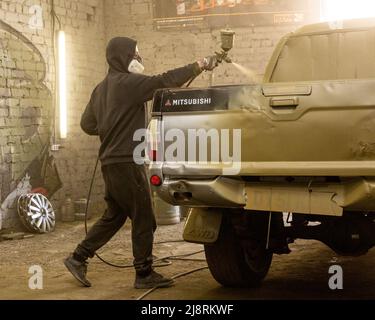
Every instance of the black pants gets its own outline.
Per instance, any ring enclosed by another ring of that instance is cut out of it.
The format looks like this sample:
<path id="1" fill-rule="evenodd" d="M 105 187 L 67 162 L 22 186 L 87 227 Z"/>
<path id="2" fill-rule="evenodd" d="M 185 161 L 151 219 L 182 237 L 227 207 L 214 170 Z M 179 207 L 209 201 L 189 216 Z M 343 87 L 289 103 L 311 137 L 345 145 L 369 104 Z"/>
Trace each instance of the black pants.
<path id="1" fill-rule="evenodd" d="M 137 274 L 142 275 L 146 275 L 151 271 L 152 263 L 153 236 L 156 229 L 156 223 L 153 211 L 150 188 L 146 172 L 144 167 L 130 163 L 121 163 L 109 165 L 102 167 L 102 171 L 105 184 L 105 198 L 108 207 L 101 219 L 96 223 L 88 233 L 84 241 L 75 249 L 75 254 L 85 259 L 94 257 L 96 251 L 105 245 L 117 232 L 125 223 L 128 217 L 132 220 L 132 244 L 133 248 L 134 264 Z"/>

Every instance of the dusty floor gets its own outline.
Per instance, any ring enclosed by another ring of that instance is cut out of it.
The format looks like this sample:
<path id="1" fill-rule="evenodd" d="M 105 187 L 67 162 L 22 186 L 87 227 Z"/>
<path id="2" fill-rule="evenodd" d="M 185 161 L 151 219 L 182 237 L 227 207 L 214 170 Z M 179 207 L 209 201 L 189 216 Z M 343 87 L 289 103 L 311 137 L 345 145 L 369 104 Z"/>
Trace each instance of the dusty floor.
<path id="1" fill-rule="evenodd" d="M 253 289 L 228 289 L 222 287 L 214 281 L 207 269 L 191 275 L 177 279 L 175 287 L 168 289 L 159 289 L 145 299 L 187 299 L 191 300 L 210 299 L 354 299 L 375 299 L 375 293 L 375 249 L 366 256 L 355 258 L 345 258 L 336 256 L 333 252 L 320 243 L 300 240 L 292 246 L 293 253 L 288 256 L 275 256 L 269 275 L 261 288 Z M 116 269 L 105 265 L 97 259 L 92 260 L 89 267 L 89 278 L 94 286 L 88 289 L 80 287 L 63 266 L 62 261 L 81 239 L 84 233 L 82 222 L 67 224 L 60 224 L 54 233 L 24 240 L 0 242 L 0 299 L 135 299 L 146 291 L 133 290 L 134 273 L 132 269 Z M 128 225 L 105 247 L 103 256 L 113 262 L 129 264 L 131 260 L 130 231 Z M 161 257 L 192 252 L 203 249 L 202 246 L 183 243 L 155 244 L 155 255 Z M 342 265 L 344 272 L 344 291 L 331 291 L 328 287 L 328 268 L 334 264 Z M 172 265 L 158 270 L 165 274 L 171 276 L 199 267 L 204 267 L 207 263 L 194 261 L 174 261 Z M 30 290 L 28 286 L 29 277 L 28 270 L 31 265 L 39 265 L 43 268 L 44 276 L 43 290 Z M 155 242 L 180 239 L 183 225 L 158 227 Z M 194 258 L 204 258 L 204 254 L 199 254 Z"/>

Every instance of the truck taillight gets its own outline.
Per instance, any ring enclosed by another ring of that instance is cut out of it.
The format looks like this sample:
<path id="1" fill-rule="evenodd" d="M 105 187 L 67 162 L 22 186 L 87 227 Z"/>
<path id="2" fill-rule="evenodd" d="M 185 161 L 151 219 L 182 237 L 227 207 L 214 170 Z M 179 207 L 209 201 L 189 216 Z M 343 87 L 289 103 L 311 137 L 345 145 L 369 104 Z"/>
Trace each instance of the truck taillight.
<path id="1" fill-rule="evenodd" d="M 162 180 L 159 176 L 155 175 L 153 175 L 150 180 L 152 186 L 156 186 L 157 187 L 162 185 Z"/>
<path id="2" fill-rule="evenodd" d="M 159 148 L 160 142 L 160 121 L 157 119 L 152 119 L 148 127 L 148 144 L 147 142 L 148 149 L 148 156 L 150 161 L 154 162 L 158 160 L 158 151 L 161 149 Z"/>

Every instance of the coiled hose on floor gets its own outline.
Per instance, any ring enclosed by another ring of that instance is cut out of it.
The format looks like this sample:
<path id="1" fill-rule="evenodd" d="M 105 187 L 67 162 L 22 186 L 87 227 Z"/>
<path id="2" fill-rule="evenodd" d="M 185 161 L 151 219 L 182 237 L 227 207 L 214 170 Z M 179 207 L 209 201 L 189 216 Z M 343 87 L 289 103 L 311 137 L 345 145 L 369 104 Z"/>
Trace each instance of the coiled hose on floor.
<path id="1" fill-rule="evenodd" d="M 156 268 L 169 266 L 172 264 L 172 260 L 188 261 L 192 261 L 205 262 L 205 259 L 188 258 L 200 253 L 204 252 L 204 250 L 200 250 L 195 252 L 179 255 L 172 255 L 160 258 L 155 259 L 154 262 L 159 262 L 153 266 Z M 98 156 L 95 166 L 91 182 L 87 199 L 87 204 L 85 210 L 85 232 L 87 236 L 88 230 L 88 220 L 87 222 L 88 215 L 88 211 L 91 198 L 92 192 L 93 187 L 98 166 L 99 162 L 99 158 Z M 133 264 L 120 265 L 113 263 L 107 261 L 98 254 L 94 254 L 98 259 L 104 263 L 112 267 L 124 269 L 129 268 L 134 268 Z M 208 269 L 207 265 L 206 267 L 201 267 L 173 276 L 172 279 L 176 279 L 203 270 Z M 156 287 L 149 290 L 135 300 L 142 300 L 148 295 L 155 291 L 158 288 Z M 184 242 L 184 240 L 174 240 L 157 242 L 154 244 L 160 244 L 173 243 Z"/>

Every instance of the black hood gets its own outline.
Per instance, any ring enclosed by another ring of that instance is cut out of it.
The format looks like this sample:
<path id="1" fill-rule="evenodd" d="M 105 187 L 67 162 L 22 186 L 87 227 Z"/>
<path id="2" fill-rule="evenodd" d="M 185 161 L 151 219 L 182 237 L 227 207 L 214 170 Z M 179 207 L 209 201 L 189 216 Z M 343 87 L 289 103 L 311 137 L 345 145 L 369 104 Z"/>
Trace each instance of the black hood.
<path id="1" fill-rule="evenodd" d="M 110 41 L 107 47 L 106 54 L 107 61 L 111 69 L 115 70 L 119 72 L 128 73 L 128 67 L 130 63 L 134 57 L 137 44 L 135 40 L 125 37 L 117 37 L 110 40 Z"/>

